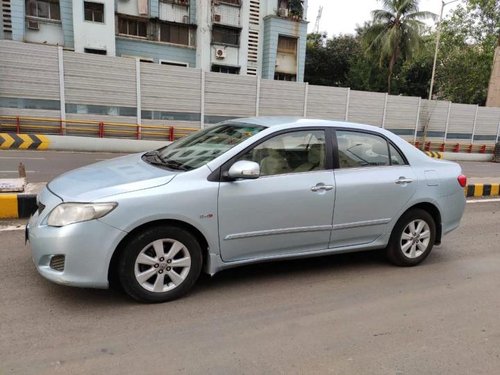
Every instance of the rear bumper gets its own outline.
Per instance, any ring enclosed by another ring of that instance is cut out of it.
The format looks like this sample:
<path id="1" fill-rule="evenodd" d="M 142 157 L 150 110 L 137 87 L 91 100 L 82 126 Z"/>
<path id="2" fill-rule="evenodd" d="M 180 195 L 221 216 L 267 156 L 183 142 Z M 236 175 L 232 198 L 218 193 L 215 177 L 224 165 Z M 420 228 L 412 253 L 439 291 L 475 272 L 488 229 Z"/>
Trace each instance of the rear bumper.
<path id="1" fill-rule="evenodd" d="M 444 235 L 450 232 L 458 227 L 462 218 L 466 205 L 466 201 L 463 190 L 460 189 L 457 193 L 441 198 L 442 202 L 442 210 L 441 208 L 442 216 L 442 234 Z"/>

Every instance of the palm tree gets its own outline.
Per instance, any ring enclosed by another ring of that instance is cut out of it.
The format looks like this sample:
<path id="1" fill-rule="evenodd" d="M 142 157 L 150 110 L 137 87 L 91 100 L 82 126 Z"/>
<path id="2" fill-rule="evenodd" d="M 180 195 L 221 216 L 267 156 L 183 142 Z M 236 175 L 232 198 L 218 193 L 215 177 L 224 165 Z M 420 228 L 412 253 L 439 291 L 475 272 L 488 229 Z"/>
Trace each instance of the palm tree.
<path id="1" fill-rule="evenodd" d="M 413 54 L 419 50 L 422 44 L 421 34 L 425 25 L 423 20 L 430 18 L 434 20 L 437 16 L 433 13 L 425 11 L 419 11 L 418 6 L 419 0 L 381 0 L 384 8 L 372 11 L 373 20 L 371 26 L 367 28 L 363 37 L 367 46 L 366 52 L 375 54 L 379 59 L 379 63 L 382 67 L 386 63 L 388 68 L 387 86 L 388 94 L 391 90 L 391 81 L 395 64 L 400 58 L 409 59 Z"/>

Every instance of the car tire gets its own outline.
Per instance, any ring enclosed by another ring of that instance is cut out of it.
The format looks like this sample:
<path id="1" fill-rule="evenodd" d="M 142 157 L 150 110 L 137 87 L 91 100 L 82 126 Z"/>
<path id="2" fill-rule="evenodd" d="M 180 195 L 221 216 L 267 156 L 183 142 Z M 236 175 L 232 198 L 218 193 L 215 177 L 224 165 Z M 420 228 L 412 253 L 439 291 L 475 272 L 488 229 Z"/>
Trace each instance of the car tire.
<path id="1" fill-rule="evenodd" d="M 131 297 L 141 302 L 156 303 L 171 301 L 185 295 L 192 287 L 200 275 L 202 264 L 202 251 L 199 243 L 195 237 L 185 229 L 171 226 L 167 227 L 153 227 L 145 230 L 135 237 L 125 246 L 118 263 L 118 276 L 123 290 Z"/>
<path id="2" fill-rule="evenodd" d="M 403 214 L 396 224 L 392 232 L 386 251 L 387 258 L 394 264 L 400 266 L 415 266 L 422 262 L 430 253 L 434 245 L 436 232 L 436 225 L 434 220 L 430 214 L 426 211 L 421 209 L 413 209 Z"/>

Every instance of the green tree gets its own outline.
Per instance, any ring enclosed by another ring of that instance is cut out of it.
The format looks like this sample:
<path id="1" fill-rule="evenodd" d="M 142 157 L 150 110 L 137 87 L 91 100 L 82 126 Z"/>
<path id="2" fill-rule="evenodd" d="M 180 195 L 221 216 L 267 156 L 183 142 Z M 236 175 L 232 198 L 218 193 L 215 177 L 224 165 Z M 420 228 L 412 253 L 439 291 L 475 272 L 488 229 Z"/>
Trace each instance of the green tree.
<path id="1" fill-rule="evenodd" d="M 420 49 L 422 42 L 421 34 L 425 27 L 423 20 L 436 17 L 434 13 L 418 10 L 418 0 L 382 0 L 383 8 L 372 11 L 373 21 L 372 25 L 364 31 L 363 38 L 367 54 L 378 57 L 379 66 L 387 66 L 387 91 L 391 94 L 391 82 L 395 66 L 401 59 L 404 61 L 409 59 Z"/>
<path id="2" fill-rule="evenodd" d="M 469 0 L 463 5 L 459 5 L 442 24 L 442 41 L 440 46 L 436 74 L 436 94 L 437 98 L 463 103 L 474 104 L 484 104 L 487 96 L 487 91 L 494 56 L 494 52 L 499 40 L 500 26 L 500 2 L 493 0 Z"/>
<path id="3" fill-rule="evenodd" d="M 348 75 L 354 61 L 363 57 L 360 41 L 355 37 L 350 35 L 340 35 L 327 40 L 323 43 L 323 36 L 319 34 L 309 34 L 307 43 L 305 71 L 305 81 L 316 85 L 339 86 L 345 87 L 349 85 Z"/>

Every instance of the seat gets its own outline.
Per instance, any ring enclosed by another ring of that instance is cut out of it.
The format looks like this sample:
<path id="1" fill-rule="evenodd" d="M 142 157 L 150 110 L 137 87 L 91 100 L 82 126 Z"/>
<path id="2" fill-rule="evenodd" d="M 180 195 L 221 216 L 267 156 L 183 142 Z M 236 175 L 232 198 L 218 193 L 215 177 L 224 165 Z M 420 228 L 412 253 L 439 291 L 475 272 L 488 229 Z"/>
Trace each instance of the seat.
<path id="1" fill-rule="evenodd" d="M 267 156 L 262 159 L 260 163 L 260 171 L 262 176 L 271 175 L 275 175 L 279 174 L 288 173 L 290 170 L 288 163 L 282 155 L 279 150 L 273 148 L 267 149 L 268 153 Z"/>
<path id="2" fill-rule="evenodd" d="M 324 144 L 313 144 L 310 148 L 307 156 L 308 160 L 304 163 L 295 168 L 294 172 L 302 172 L 318 170 L 323 170 L 325 167 L 324 162 L 325 164 L 325 151 Z"/>

